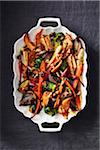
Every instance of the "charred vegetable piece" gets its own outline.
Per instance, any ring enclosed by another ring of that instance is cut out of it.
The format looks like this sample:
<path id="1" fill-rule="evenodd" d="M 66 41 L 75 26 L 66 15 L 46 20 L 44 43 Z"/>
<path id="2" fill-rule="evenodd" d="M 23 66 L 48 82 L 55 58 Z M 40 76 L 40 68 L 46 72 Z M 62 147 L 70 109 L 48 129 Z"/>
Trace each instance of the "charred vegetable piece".
<path id="1" fill-rule="evenodd" d="M 77 67 L 76 72 L 76 77 L 78 77 L 77 80 L 76 78 L 73 82 L 73 88 L 75 89 L 77 87 L 79 80 L 79 79 L 82 73 L 83 69 L 83 64 L 81 62 L 80 65 Z"/>
<path id="2" fill-rule="evenodd" d="M 39 31 L 36 35 L 36 45 L 39 45 L 41 42 L 41 37 L 43 30 L 42 28 L 40 31 L 40 33 Z"/>
<path id="3" fill-rule="evenodd" d="M 54 103 L 54 108 L 57 108 L 59 106 L 60 102 L 60 97 L 61 95 L 60 94 L 62 93 L 64 82 L 63 78 L 62 80 L 59 87 L 58 92 L 58 93 L 55 104 Z"/>
<path id="4" fill-rule="evenodd" d="M 77 39 L 75 39 L 74 42 L 74 49 L 75 51 L 79 51 L 81 47 L 81 42 Z"/>
<path id="5" fill-rule="evenodd" d="M 30 105 L 34 103 L 34 100 L 36 100 L 36 95 L 31 91 L 27 91 L 23 96 L 20 102 L 20 106 L 25 106 Z"/>
<path id="6" fill-rule="evenodd" d="M 28 51 L 23 51 L 23 64 L 26 66 L 28 66 Z"/>
<path id="7" fill-rule="evenodd" d="M 39 101 L 42 95 L 42 85 L 44 80 L 44 76 L 42 77 L 41 73 L 39 77 L 38 90 L 38 95 Z M 46 66 L 44 61 L 43 60 L 40 66 L 40 71 L 42 72 L 44 72 L 46 68 L 45 69 Z M 43 73 L 43 74 L 44 74 L 45 73 Z"/>
<path id="8" fill-rule="evenodd" d="M 22 63 L 20 58 L 18 63 L 19 71 L 19 81 L 21 84 L 22 72 Z"/>
<path id="9" fill-rule="evenodd" d="M 34 112 L 32 117 L 30 118 L 33 118 L 38 112 L 40 108 L 40 104 L 41 106 L 40 101 L 38 98 L 37 101 L 35 112 Z"/>
<path id="10" fill-rule="evenodd" d="M 44 112 L 52 116 L 53 116 L 57 113 L 57 109 L 51 109 L 51 108 L 47 106 L 47 107 L 44 108 Z"/>
<path id="11" fill-rule="evenodd" d="M 70 35 L 66 34 L 64 41 L 63 39 L 63 43 L 62 47 L 64 51 L 70 49 L 72 49 L 73 45 L 72 39 Z"/>
<path id="12" fill-rule="evenodd" d="M 46 36 L 45 37 L 45 41 L 49 51 L 50 50 L 52 49 L 51 40 L 49 35 L 48 35 Z"/>
<path id="13" fill-rule="evenodd" d="M 29 80 L 26 80 L 24 81 L 20 84 L 18 89 L 21 93 L 25 92 L 28 88 L 29 82 Z"/>
<path id="14" fill-rule="evenodd" d="M 53 38 L 52 37 L 53 43 L 58 42 L 62 42 L 60 41 L 64 40 L 65 36 L 63 33 L 59 32 L 60 33 L 55 33 L 55 34 Z"/>
<path id="15" fill-rule="evenodd" d="M 37 70 L 39 68 L 42 61 L 42 58 L 38 58 L 35 60 L 35 64 L 34 66 Z"/>
<path id="16" fill-rule="evenodd" d="M 75 98 L 76 96 L 76 94 L 72 86 L 68 80 L 65 80 L 65 84 L 69 87 L 72 92 L 74 96 Z"/>
<path id="17" fill-rule="evenodd" d="M 64 99 L 62 103 L 59 107 L 58 110 L 58 112 L 64 116 L 66 119 L 68 115 L 68 110 L 70 106 L 70 103 L 71 99 L 69 98 L 65 98 L 67 99 Z"/>
<path id="18" fill-rule="evenodd" d="M 81 48 L 78 54 L 77 66 L 80 65 L 81 62 L 83 65 L 84 59 L 84 50 L 85 49 Z"/>
<path id="19" fill-rule="evenodd" d="M 57 55 L 58 53 L 59 55 L 60 50 L 61 52 L 62 46 L 60 44 L 56 49 L 54 53 L 47 66 L 48 68 L 52 62 L 53 62 Z"/>
<path id="20" fill-rule="evenodd" d="M 64 71 L 67 67 L 68 66 L 66 61 L 65 59 L 62 63 L 61 67 L 60 68 L 61 71 Z"/>
<path id="21" fill-rule="evenodd" d="M 58 70 L 62 63 L 62 59 L 51 71 L 52 72 L 56 72 Z"/>
<path id="22" fill-rule="evenodd" d="M 57 85 L 51 82 L 49 82 L 48 85 L 48 90 L 51 90 L 53 92 L 55 90 L 56 86 Z"/>
<path id="23" fill-rule="evenodd" d="M 49 77 L 49 81 L 54 83 L 57 84 L 57 82 L 54 78 L 53 75 L 49 74 L 48 79 Z"/>
<path id="24" fill-rule="evenodd" d="M 27 46 L 30 50 L 34 50 L 35 49 L 35 45 L 34 45 L 32 41 L 31 43 L 31 41 L 28 34 L 25 34 L 24 39 L 24 41 Z"/>
<path id="25" fill-rule="evenodd" d="M 29 107 L 29 111 L 32 113 L 34 113 L 36 108 L 36 107 L 35 103 L 34 105 L 30 105 Z"/>
<path id="26" fill-rule="evenodd" d="M 43 35 L 41 38 L 41 42 L 43 46 L 44 46 L 46 51 L 48 51 L 48 47 L 46 41 L 45 42 L 45 37 Z"/>
<path id="27" fill-rule="evenodd" d="M 81 101 L 80 96 L 77 96 L 76 99 L 76 104 L 78 108 L 78 110 L 81 110 Z"/>
<path id="28" fill-rule="evenodd" d="M 30 67 L 33 67 L 35 62 L 34 63 L 35 59 L 35 52 L 33 51 L 32 50 L 29 54 L 28 62 Z"/>
<path id="29" fill-rule="evenodd" d="M 42 96 L 43 104 L 42 102 L 43 106 L 47 106 L 49 101 L 49 99 L 52 94 L 52 92 L 45 91 Z"/>

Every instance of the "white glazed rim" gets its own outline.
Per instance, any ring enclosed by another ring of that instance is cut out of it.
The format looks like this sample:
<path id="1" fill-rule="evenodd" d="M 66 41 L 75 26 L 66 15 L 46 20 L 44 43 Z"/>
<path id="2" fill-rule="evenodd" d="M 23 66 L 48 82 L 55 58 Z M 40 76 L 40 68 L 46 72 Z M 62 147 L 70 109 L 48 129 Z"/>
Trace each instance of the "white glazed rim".
<path id="1" fill-rule="evenodd" d="M 38 124 L 40 131 L 49 132 L 53 132 L 60 131 L 62 127 L 63 124 L 69 121 L 72 117 L 76 116 L 79 111 L 76 112 L 76 114 L 73 114 L 69 115 L 68 119 L 65 119 L 62 115 L 58 114 L 53 117 L 50 116 L 44 113 L 43 108 L 40 113 L 41 114 L 37 114 L 34 118 L 31 119 L 33 122 Z M 29 118 L 33 115 L 32 114 L 28 112 L 28 115 L 24 110 L 23 112 L 23 108 L 18 106 L 18 102 L 17 104 L 18 98 L 18 94 L 21 94 L 19 93 L 18 93 L 16 85 L 17 81 L 18 83 L 17 74 L 16 67 L 17 61 L 16 57 L 17 51 L 17 47 L 19 43 L 23 44 L 22 43 L 24 36 L 24 35 L 16 41 L 14 45 L 13 63 L 13 68 L 14 76 L 13 85 L 14 89 L 13 93 L 14 99 L 14 104 L 17 110 L 21 112 L 25 116 Z M 58 29 L 58 31 L 60 32 L 59 30 L 62 29 L 62 30 L 66 30 L 66 34 L 67 33 L 71 35 L 75 38 L 77 37 L 76 34 L 75 34 L 67 29 L 66 27 L 62 26 L 59 18 L 54 18 L 49 17 L 45 18 L 40 18 L 38 21 L 37 26 L 33 27 L 28 33 L 30 37 L 31 33 L 40 28 L 41 28 L 40 24 L 42 23 L 40 22 L 47 21 L 53 21 L 58 23 L 57 27 L 50 27 L 52 26 L 45 27 L 41 27 L 45 30 L 52 29 L 53 31 Z M 80 39 L 82 43 L 83 48 L 85 49 L 84 58 L 84 67 L 83 74 L 82 79 L 83 77 L 84 88 L 82 85 L 81 89 L 82 87 L 82 108 L 83 110 L 86 104 L 87 86 L 87 79 L 86 75 L 87 71 L 87 56 L 85 44 L 83 40 L 81 39 Z M 50 123 L 56 122 L 59 123 L 59 127 L 57 128 L 43 128 L 41 124 L 45 122 Z"/>

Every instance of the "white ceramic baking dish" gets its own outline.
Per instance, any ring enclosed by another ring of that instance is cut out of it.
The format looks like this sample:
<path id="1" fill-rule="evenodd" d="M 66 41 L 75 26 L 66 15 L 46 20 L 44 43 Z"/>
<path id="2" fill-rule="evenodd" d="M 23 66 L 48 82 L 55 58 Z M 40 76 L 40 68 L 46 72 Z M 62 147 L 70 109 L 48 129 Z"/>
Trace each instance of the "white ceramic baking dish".
<path id="1" fill-rule="evenodd" d="M 68 119 L 65 119 L 62 115 L 58 114 L 57 114 L 54 116 L 53 117 L 48 115 L 49 114 L 44 113 L 43 108 L 40 113 L 35 116 L 31 119 L 34 123 L 38 124 L 40 131 L 50 132 L 54 132 L 62 130 L 61 129 L 63 124 L 67 122 L 73 117 L 77 115 L 78 111 L 75 113 L 70 112 L 68 116 Z M 14 45 L 13 63 L 14 78 L 13 82 L 14 92 L 13 90 L 14 102 L 15 106 L 19 112 L 20 111 L 25 116 L 29 118 L 31 118 L 32 114 L 28 111 L 28 106 L 19 106 L 19 102 L 22 96 L 22 94 L 18 92 L 18 85 L 19 81 L 18 78 L 19 74 L 18 65 L 18 59 L 17 61 L 16 57 L 19 53 L 19 51 L 24 45 L 24 39 L 23 41 L 24 36 L 24 35 L 16 41 Z M 61 32 L 70 34 L 73 39 L 74 39 L 78 36 L 72 32 L 64 26 L 61 25 L 61 22 L 59 18 L 55 18 L 47 17 L 45 18 L 40 18 L 38 21 L 37 25 L 31 29 L 28 33 L 31 40 L 33 41 L 38 31 L 42 28 L 44 29 L 44 33 L 49 34 L 52 32 Z M 86 104 L 86 100 L 87 90 L 86 91 L 87 83 L 87 79 L 86 75 L 87 71 L 87 56 L 85 44 L 83 40 L 81 39 L 80 39 L 82 43 L 83 48 L 85 49 L 84 58 L 84 66 L 82 78 L 83 84 L 84 82 L 84 86 L 85 87 L 81 86 L 82 96 L 82 109 L 84 108 Z M 55 122 L 59 123 L 59 127 L 55 128 L 43 128 L 41 124 L 45 122 L 49 123 L 53 123 Z M 45 21 L 48 22 L 57 22 L 58 25 L 55 27 L 49 26 L 45 27 L 41 27 L 41 23 Z"/>

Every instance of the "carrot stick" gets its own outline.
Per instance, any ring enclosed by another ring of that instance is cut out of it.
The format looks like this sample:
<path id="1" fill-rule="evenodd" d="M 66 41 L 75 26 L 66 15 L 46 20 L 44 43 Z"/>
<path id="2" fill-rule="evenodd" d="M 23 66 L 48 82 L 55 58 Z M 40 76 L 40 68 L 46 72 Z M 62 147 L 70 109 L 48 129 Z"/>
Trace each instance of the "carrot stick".
<path id="1" fill-rule="evenodd" d="M 30 118 L 33 118 L 37 113 L 40 107 L 40 100 L 38 98 L 37 102 L 36 109 L 32 117 Z"/>
<path id="2" fill-rule="evenodd" d="M 46 65 L 44 60 L 43 60 L 40 66 L 40 70 L 43 71 L 47 70 L 46 69 Z"/>
<path id="3" fill-rule="evenodd" d="M 40 76 L 39 78 L 38 89 L 38 98 L 41 99 L 42 93 L 42 85 L 44 78 Z M 43 60 L 40 66 L 40 71 L 45 71 L 46 68 L 45 61 Z"/>
<path id="4" fill-rule="evenodd" d="M 70 88 L 74 96 L 75 98 L 76 96 L 76 94 L 72 86 L 68 81 L 69 80 L 65 80 L 65 84 Z"/>
<path id="5" fill-rule="evenodd" d="M 58 95 L 56 99 L 56 101 L 54 105 L 54 109 L 55 108 L 59 105 L 60 101 L 60 95 Z"/>
<path id="6" fill-rule="evenodd" d="M 24 41 L 27 46 L 30 50 L 34 50 L 35 48 L 34 44 L 32 43 L 28 35 L 29 34 L 25 34 L 24 39 Z"/>
<path id="7" fill-rule="evenodd" d="M 81 110 L 81 103 L 80 96 L 77 96 L 76 99 L 76 104 L 79 110 Z"/>
<path id="8" fill-rule="evenodd" d="M 56 72 L 58 70 L 62 63 L 62 60 L 61 60 L 58 65 L 51 70 L 51 72 Z"/>
<path id="9" fill-rule="evenodd" d="M 83 64 L 81 62 L 80 65 L 77 67 L 76 72 L 76 77 L 79 77 L 73 81 L 73 88 L 75 89 L 76 88 L 79 81 L 78 79 L 81 75 L 83 70 Z"/>
<path id="10" fill-rule="evenodd" d="M 41 42 L 41 37 L 43 30 L 42 28 L 39 33 L 36 34 L 36 45 L 40 44 Z"/>

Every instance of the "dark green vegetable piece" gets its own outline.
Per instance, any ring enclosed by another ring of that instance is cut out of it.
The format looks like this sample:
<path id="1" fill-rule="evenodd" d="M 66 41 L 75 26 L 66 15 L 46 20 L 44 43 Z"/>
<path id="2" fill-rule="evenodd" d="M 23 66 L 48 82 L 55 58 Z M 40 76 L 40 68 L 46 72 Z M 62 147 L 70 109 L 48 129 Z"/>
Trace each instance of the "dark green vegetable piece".
<path id="1" fill-rule="evenodd" d="M 61 71 L 64 71 L 66 68 L 68 66 L 66 61 L 64 60 L 60 68 Z"/>
<path id="2" fill-rule="evenodd" d="M 57 85 L 52 82 L 45 82 L 47 83 L 42 86 L 43 90 L 44 91 L 48 90 L 53 92 L 55 90 L 56 86 Z"/>
<path id="3" fill-rule="evenodd" d="M 34 66 L 37 70 L 39 68 L 42 61 L 42 58 L 38 58 L 35 60 L 35 64 Z"/>
<path id="4" fill-rule="evenodd" d="M 64 40 L 65 36 L 62 32 L 56 33 L 55 32 L 51 34 L 51 39 L 52 45 L 56 44 L 54 43 L 57 42 L 58 46 L 62 44 L 60 43 Z"/>
<path id="5" fill-rule="evenodd" d="M 56 86 L 57 85 L 51 82 L 49 82 L 48 85 L 48 90 L 52 90 L 52 92 L 55 90 Z"/>
<path id="6" fill-rule="evenodd" d="M 43 92 L 44 91 L 48 90 L 47 89 L 47 85 L 45 84 L 46 85 L 42 85 Z"/>
<path id="7" fill-rule="evenodd" d="M 36 108 L 36 105 L 34 103 L 32 106 L 31 104 L 29 108 L 30 112 L 34 113 Z"/>
<path id="8" fill-rule="evenodd" d="M 57 110 L 55 109 L 51 109 L 51 108 L 47 106 L 47 107 L 44 108 L 44 112 L 52 116 L 54 116 L 57 112 Z"/>
<path id="9" fill-rule="evenodd" d="M 49 112 L 50 114 L 50 107 L 45 107 L 44 110 L 44 112 L 48 114 Z"/>

